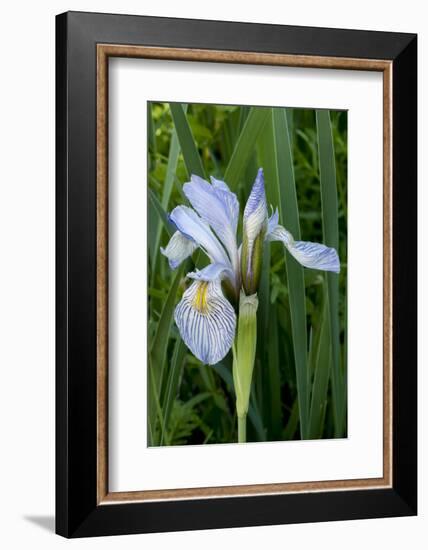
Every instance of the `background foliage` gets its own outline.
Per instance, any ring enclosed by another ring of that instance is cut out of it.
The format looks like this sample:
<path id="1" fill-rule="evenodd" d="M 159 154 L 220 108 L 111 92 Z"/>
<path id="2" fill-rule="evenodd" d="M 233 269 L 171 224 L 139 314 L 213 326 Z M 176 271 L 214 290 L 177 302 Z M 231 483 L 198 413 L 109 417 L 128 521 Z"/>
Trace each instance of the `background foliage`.
<path id="1" fill-rule="evenodd" d="M 196 264 L 200 269 L 207 261 L 197 253 L 176 271 L 171 271 L 166 260 L 159 252 L 159 246 L 165 246 L 172 231 L 166 213 L 178 204 L 187 204 L 181 188 L 191 173 L 224 179 L 238 196 L 242 211 L 259 167 L 264 167 L 268 203 L 279 207 L 280 221 L 296 238 L 328 244 L 338 249 L 341 265 L 340 276 L 304 269 L 278 243 L 266 244 L 262 282 L 259 292 L 258 341 L 247 432 L 248 441 L 281 440 L 340 437 L 346 435 L 346 293 L 347 271 L 347 112 L 198 104 L 185 105 L 152 102 L 148 104 L 149 248 L 149 376 L 148 417 L 149 445 L 171 445 L 236 442 L 237 434 L 230 356 L 213 367 L 202 365 L 183 344 L 173 321 L 173 310 L 186 286 L 185 274 Z"/>

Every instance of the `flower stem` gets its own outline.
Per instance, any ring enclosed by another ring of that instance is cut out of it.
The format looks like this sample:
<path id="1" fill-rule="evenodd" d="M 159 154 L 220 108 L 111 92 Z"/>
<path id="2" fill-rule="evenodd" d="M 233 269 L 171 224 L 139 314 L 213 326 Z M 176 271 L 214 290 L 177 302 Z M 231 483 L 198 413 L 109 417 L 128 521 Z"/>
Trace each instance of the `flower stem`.
<path id="1" fill-rule="evenodd" d="M 257 335 L 257 312 L 258 302 L 257 295 L 247 296 L 241 291 L 237 334 L 235 342 L 232 348 L 233 356 L 233 378 L 236 397 L 236 408 L 238 420 L 238 443 L 246 442 L 246 419 L 249 406 L 253 371 L 255 359 Z"/>
<path id="2" fill-rule="evenodd" d="M 242 416 L 238 416 L 238 442 L 241 443 L 245 443 L 246 441 L 246 415 Z"/>

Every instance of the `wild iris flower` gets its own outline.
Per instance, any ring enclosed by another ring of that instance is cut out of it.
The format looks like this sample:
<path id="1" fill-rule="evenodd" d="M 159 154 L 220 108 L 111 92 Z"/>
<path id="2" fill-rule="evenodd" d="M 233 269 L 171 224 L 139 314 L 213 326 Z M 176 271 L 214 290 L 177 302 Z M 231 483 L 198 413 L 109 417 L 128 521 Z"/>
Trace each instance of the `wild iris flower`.
<path id="1" fill-rule="evenodd" d="M 173 270 L 199 247 L 208 257 L 211 263 L 202 269 L 186 274 L 193 282 L 185 292 L 175 311 L 174 317 L 182 339 L 195 356 L 204 363 L 212 365 L 224 358 L 234 343 L 237 324 L 237 303 L 249 305 L 246 298 L 256 294 L 262 267 L 262 250 L 265 241 L 281 241 L 293 257 L 304 267 L 339 273 L 340 269 L 337 251 L 322 244 L 295 240 L 289 231 L 278 224 L 278 209 L 268 218 L 263 171 L 260 167 L 244 210 L 242 246 L 238 246 L 237 235 L 239 204 L 237 197 L 224 182 L 211 177 L 211 183 L 192 174 L 190 182 L 184 184 L 183 190 L 192 207 L 176 206 L 169 217 L 176 229 L 167 246 L 160 251 L 168 258 L 170 266 Z M 223 293 L 222 284 L 227 294 L 235 305 L 235 308 Z"/>
<path id="2" fill-rule="evenodd" d="M 184 184 L 183 190 L 192 207 L 178 206 L 168 216 L 177 229 L 165 249 L 160 250 L 169 260 L 170 266 L 173 270 L 199 247 L 211 261 L 205 268 L 186 274 L 193 282 L 185 292 L 175 311 L 174 317 L 183 341 L 197 358 L 208 365 L 218 363 L 232 348 L 233 356 L 233 377 L 236 400 L 239 442 L 246 442 L 246 417 L 248 411 L 257 340 L 257 293 L 262 267 L 263 246 L 266 241 L 281 241 L 293 257 L 302 265 L 309 268 L 339 273 L 340 265 L 337 251 L 322 244 L 294 240 L 290 232 L 280 225 L 277 208 L 269 218 L 267 208 L 263 172 L 260 167 L 244 210 L 242 243 L 238 246 L 237 231 L 239 212 L 239 202 L 225 182 L 212 178 L 210 183 L 195 175 L 191 175 L 191 181 Z"/>
<path id="3" fill-rule="evenodd" d="M 236 233 L 238 225 L 239 203 L 235 193 L 231 192 L 226 183 L 211 177 L 211 184 L 198 176 L 192 175 L 190 181 L 183 186 L 183 191 L 193 208 L 186 206 L 177 206 L 168 217 L 177 229 L 166 247 L 160 251 L 168 258 L 170 266 L 173 270 L 199 247 L 208 257 L 211 263 L 204 268 L 187 274 L 194 281 L 185 292 L 175 311 L 174 317 L 181 336 L 187 346 L 201 362 L 212 365 L 223 359 L 231 348 L 234 341 L 236 329 L 236 310 L 222 292 L 222 281 L 237 301 L 242 288 L 247 296 L 257 292 L 262 266 L 263 242 L 268 241 L 281 241 L 295 259 L 303 266 L 337 273 L 341 270 L 337 251 L 322 244 L 295 240 L 289 231 L 278 224 L 278 209 L 268 218 L 263 172 L 260 168 L 244 210 L 242 245 L 238 247 Z"/>

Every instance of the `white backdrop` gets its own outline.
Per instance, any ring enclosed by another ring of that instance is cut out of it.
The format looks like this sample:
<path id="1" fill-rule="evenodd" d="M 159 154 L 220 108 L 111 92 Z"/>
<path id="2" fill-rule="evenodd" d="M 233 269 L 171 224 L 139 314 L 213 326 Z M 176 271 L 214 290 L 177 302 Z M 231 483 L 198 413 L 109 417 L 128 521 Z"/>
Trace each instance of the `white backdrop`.
<path id="1" fill-rule="evenodd" d="M 374 72 L 274 67 L 242 67 L 231 64 L 203 63 L 116 58 L 110 61 L 109 83 L 109 305 L 109 486 L 112 491 L 159 489 L 383 477 L 382 357 L 383 295 L 382 291 L 383 179 L 383 131 L 382 116 L 383 82 L 381 73 Z M 348 433 L 347 439 L 294 442 L 269 442 L 252 445 L 211 445 L 146 448 L 147 376 L 146 319 L 140 313 L 147 310 L 147 219 L 142 213 L 146 212 L 147 180 L 146 156 L 140 153 L 146 149 L 146 100 L 163 98 L 170 81 L 176 83 L 168 99 L 187 103 L 200 102 L 229 104 L 274 105 L 344 109 L 348 111 Z"/>
<path id="2" fill-rule="evenodd" d="M 428 524 L 426 506 L 428 490 L 425 472 L 420 470 L 420 517 L 409 518 L 269 527 L 67 541 L 52 534 L 54 500 L 54 15 L 68 9 L 259 22 L 399 31 L 420 33 L 420 98 L 426 79 L 428 22 L 423 10 L 423 2 L 412 0 L 406 2 L 362 0 L 344 5 L 342 0 L 325 1 L 313 0 L 297 3 L 268 0 L 257 3 L 218 0 L 212 2 L 164 0 L 159 2 L 97 0 L 85 2 L 59 0 L 50 2 L 9 2 L 3 6 L 0 22 L 0 37 L 2 48 L 2 84 L 0 88 L 0 236 L 1 255 L 0 288 L 0 362 L 2 373 L 0 388 L 0 492 L 0 546 L 11 550 L 29 547 L 49 550 L 70 545 L 74 548 L 139 548 L 144 547 L 181 549 L 230 547 L 237 544 L 248 547 L 299 548 L 359 549 L 380 544 L 389 550 L 407 547 L 418 550 L 426 547 Z M 420 464 L 425 461 L 427 408 L 422 399 L 428 390 L 425 373 L 421 367 L 419 380 L 420 410 Z M 426 165 L 422 153 L 427 150 L 425 135 L 428 120 L 425 107 L 420 103 L 420 182 L 425 181 Z M 428 310 L 425 293 L 420 289 L 420 365 L 425 365 L 422 310 Z M 426 194 L 420 185 L 419 210 L 421 231 L 427 228 L 421 216 L 428 208 Z M 426 278 L 425 257 L 420 256 L 420 281 Z M 418 247 L 421 253 L 426 245 L 422 233 Z"/>

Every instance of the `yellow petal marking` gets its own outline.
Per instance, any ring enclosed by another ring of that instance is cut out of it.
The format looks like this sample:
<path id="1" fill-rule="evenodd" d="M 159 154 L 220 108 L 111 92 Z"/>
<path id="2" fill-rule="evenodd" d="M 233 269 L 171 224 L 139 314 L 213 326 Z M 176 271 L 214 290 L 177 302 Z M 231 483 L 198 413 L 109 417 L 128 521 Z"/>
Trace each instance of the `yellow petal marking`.
<path id="1" fill-rule="evenodd" d="M 201 281 L 198 285 L 198 287 L 193 299 L 192 303 L 193 307 L 201 313 L 204 314 L 208 312 L 208 288 L 209 282 Z"/>

